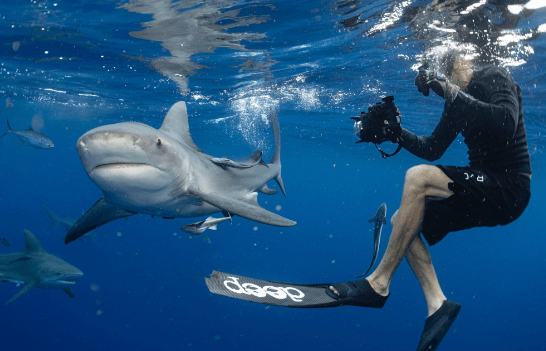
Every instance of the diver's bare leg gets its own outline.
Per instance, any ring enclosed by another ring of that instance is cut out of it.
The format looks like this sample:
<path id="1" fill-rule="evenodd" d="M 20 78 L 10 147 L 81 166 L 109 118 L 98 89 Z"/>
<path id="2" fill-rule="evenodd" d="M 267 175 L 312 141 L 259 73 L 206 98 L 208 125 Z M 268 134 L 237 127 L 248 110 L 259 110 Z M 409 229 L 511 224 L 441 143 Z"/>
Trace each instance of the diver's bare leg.
<path id="1" fill-rule="evenodd" d="M 391 280 L 403 257 L 405 256 L 414 240 L 419 234 L 424 213 L 425 201 L 425 196 L 433 196 L 443 198 L 449 197 L 452 193 L 449 189 L 448 184 L 453 181 L 440 169 L 434 166 L 426 165 L 419 165 L 407 170 L 404 186 L 401 203 L 396 224 L 393 228 L 385 254 L 382 259 L 377 268 L 367 279 L 373 289 L 381 295 L 386 296 L 389 294 L 389 288 Z M 415 251 L 415 257 L 423 258 L 422 252 Z M 427 274 L 419 271 L 418 277 Z M 416 263 L 417 270 L 422 266 Z"/>
<path id="2" fill-rule="evenodd" d="M 428 310 L 428 316 L 430 316 L 441 307 L 446 298 L 441 288 L 433 266 L 431 260 L 429 253 L 423 241 L 420 236 L 416 236 L 411 245 L 406 255 L 409 264 L 417 278 L 423 290 L 426 299 Z"/>
<path id="3" fill-rule="evenodd" d="M 417 278 L 424 292 L 428 309 L 428 316 L 430 316 L 441 307 L 442 304 L 446 299 L 441 288 L 438 280 L 428 251 L 421 237 L 418 234 L 415 238 L 406 254 L 406 258 L 409 264 Z M 398 211 L 396 211 L 391 218 L 391 227 L 394 229 L 398 215 Z"/>

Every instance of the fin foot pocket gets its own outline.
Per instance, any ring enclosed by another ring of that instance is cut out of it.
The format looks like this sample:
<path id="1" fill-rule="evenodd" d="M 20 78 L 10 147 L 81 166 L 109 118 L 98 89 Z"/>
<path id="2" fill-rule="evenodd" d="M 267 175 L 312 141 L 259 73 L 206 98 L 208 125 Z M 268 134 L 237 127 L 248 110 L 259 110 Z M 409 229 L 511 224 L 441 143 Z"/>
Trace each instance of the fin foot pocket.
<path id="1" fill-rule="evenodd" d="M 349 305 L 376 308 L 382 308 L 390 295 L 383 296 L 374 291 L 369 282 L 365 279 L 362 280 L 340 283 L 331 284 L 326 290 L 326 294 L 335 299 L 339 300 L 340 305 Z M 337 294 L 333 291 L 337 291 Z"/>
<path id="2" fill-rule="evenodd" d="M 461 309 L 461 305 L 457 303 L 445 300 L 440 308 L 432 315 L 426 319 L 424 328 L 418 347 L 417 351 L 432 351 L 436 350 L 443 338 L 447 333 Z"/>

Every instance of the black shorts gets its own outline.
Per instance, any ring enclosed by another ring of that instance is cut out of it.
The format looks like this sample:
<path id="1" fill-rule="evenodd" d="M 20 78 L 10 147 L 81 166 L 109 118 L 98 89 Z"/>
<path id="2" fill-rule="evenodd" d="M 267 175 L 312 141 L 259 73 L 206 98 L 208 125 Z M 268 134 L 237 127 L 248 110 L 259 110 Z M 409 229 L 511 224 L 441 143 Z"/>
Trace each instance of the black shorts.
<path id="1" fill-rule="evenodd" d="M 445 199 L 431 198 L 425 198 L 425 212 L 422 227 L 422 234 L 430 246 L 439 242 L 450 232 L 483 226 L 493 227 L 499 225 L 505 225 L 515 220 L 522 214 L 530 199 L 530 179 L 525 175 L 474 169 L 468 167 L 438 166 L 452 181 L 448 186 L 454 194 Z"/>

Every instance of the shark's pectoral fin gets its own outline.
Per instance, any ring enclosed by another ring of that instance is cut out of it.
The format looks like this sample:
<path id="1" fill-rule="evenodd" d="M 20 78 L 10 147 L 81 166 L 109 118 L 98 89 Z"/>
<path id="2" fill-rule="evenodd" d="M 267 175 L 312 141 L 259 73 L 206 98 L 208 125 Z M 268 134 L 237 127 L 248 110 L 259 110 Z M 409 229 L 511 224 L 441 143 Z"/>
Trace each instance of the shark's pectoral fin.
<path id="1" fill-rule="evenodd" d="M 62 289 L 70 298 L 74 298 L 74 294 L 70 288 L 68 287 L 66 287 Z"/>
<path id="2" fill-rule="evenodd" d="M 372 223 L 376 221 L 376 216 L 374 216 L 367 222 Z"/>
<path id="3" fill-rule="evenodd" d="M 6 301 L 4 305 L 6 305 L 12 302 L 29 291 L 36 287 L 39 284 L 36 282 L 32 282 L 27 284 L 22 288 L 22 289 L 9 300 L 7 302 Z"/>
<path id="4" fill-rule="evenodd" d="M 227 211 L 233 214 L 258 222 L 270 225 L 285 227 L 296 225 L 296 222 L 285 218 L 262 208 L 257 203 L 255 204 L 248 203 L 243 201 L 214 194 L 204 193 L 196 189 L 188 189 L 189 194 L 225 211 Z"/>
<path id="5" fill-rule="evenodd" d="M 69 230 L 64 240 L 65 244 L 67 244 L 77 239 L 92 230 L 100 226 L 116 219 L 123 218 L 133 215 L 134 213 L 120 208 L 106 202 L 104 198 L 102 198 L 90 208 Z"/>

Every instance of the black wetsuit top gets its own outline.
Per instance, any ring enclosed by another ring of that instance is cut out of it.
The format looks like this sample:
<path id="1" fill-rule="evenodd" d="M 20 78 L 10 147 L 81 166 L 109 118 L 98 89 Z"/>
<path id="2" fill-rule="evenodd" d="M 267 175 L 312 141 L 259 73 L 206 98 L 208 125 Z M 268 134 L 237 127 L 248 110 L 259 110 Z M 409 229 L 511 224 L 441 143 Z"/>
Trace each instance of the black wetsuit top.
<path id="1" fill-rule="evenodd" d="M 522 98 L 520 86 L 515 82 L 506 69 L 497 66 L 474 72 L 472 79 L 463 93 L 459 93 L 453 103 L 446 101 L 441 119 L 431 136 L 421 137 L 403 129 L 401 136 L 401 145 L 411 153 L 421 158 L 431 161 L 439 159 L 454 140 L 461 132 L 468 147 L 469 167 L 502 172 L 531 174 L 530 158 L 527 144 L 527 140 L 522 108 Z"/>

